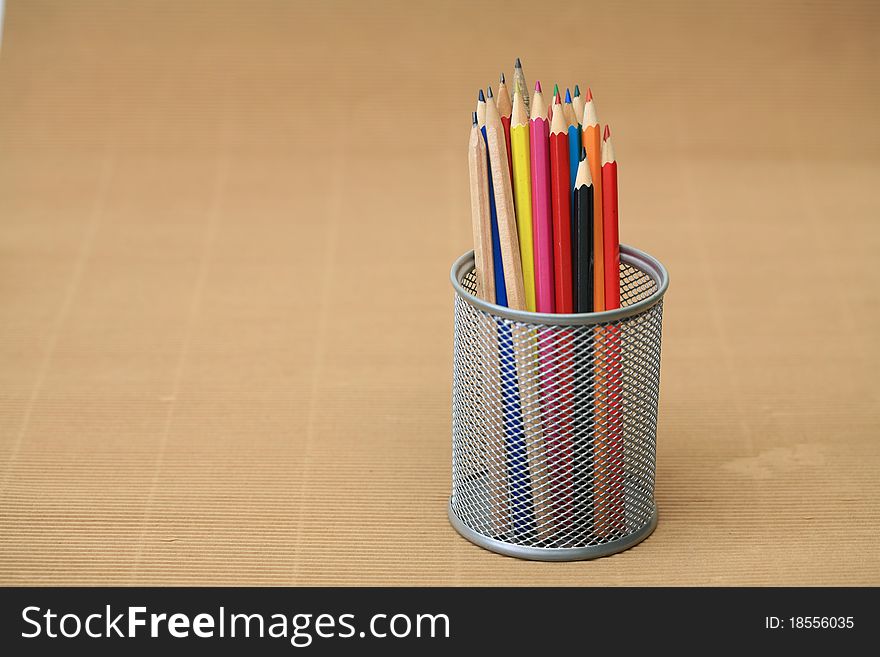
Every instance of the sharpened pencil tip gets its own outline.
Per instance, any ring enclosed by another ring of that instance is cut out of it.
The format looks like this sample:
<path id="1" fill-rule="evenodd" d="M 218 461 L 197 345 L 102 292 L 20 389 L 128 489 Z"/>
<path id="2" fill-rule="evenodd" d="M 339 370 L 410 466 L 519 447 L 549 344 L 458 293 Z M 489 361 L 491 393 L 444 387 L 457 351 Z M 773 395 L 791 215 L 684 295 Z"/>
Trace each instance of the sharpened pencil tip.
<path id="1" fill-rule="evenodd" d="M 536 81 L 535 87 L 535 91 L 541 94 L 542 90 L 540 81 Z"/>
<path id="2" fill-rule="evenodd" d="M 472 112 L 472 125 L 476 126 L 478 123 L 478 119 L 476 111 Z"/>
<path id="3" fill-rule="evenodd" d="M 558 90 L 557 88 L 555 91 L 554 99 L 554 103 L 562 104 L 562 100 Z"/>
<path id="4" fill-rule="evenodd" d="M 490 99 L 494 98 L 493 97 L 493 93 L 491 87 L 492 86 L 487 86 L 487 97 Z"/>
<path id="5" fill-rule="evenodd" d="M 565 101 L 566 103 L 570 103 L 572 102 L 571 95 L 569 89 L 566 89 Z"/>
<path id="6" fill-rule="evenodd" d="M 521 69 L 522 67 L 521 61 L 519 57 L 517 57 L 515 63 L 515 67 Z"/>
<path id="7" fill-rule="evenodd" d="M 559 95 L 559 89 L 558 84 L 556 84 L 554 85 L 553 96 L 555 97 Z"/>
<path id="8" fill-rule="evenodd" d="M 501 84 L 505 84 L 506 82 L 505 76 L 503 72 L 501 72 L 500 77 L 500 82 Z"/>
<path id="9" fill-rule="evenodd" d="M 483 92 L 481 88 L 478 93 L 478 101 L 483 102 L 485 102 L 485 97 Z"/>
<path id="10" fill-rule="evenodd" d="M 609 139 L 610 135 L 610 126 L 606 124 L 604 132 L 603 140 L 607 141 Z"/>
<path id="11" fill-rule="evenodd" d="M 593 97 L 590 86 L 589 88 L 588 86 L 586 97 L 586 101 L 592 101 Z"/>
<path id="12" fill-rule="evenodd" d="M 580 96 L 580 92 L 579 87 L 578 85 L 575 85 L 574 96 L 576 97 Z"/>

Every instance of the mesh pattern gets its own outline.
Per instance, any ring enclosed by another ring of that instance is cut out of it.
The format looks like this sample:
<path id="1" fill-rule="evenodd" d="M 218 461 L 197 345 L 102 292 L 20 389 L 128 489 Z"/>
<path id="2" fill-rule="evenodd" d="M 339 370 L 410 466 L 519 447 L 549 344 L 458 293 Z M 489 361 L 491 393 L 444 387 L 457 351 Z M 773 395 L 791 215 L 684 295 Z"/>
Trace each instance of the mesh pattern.
<path id="1" fill-rule="evenodd" d="M 453 413 L 453 489 L 450 507 L 460 521 L 481 535 L 527 547 L 568 548 L 598 546 L 632 535 L 650 522 L 654 509 L 655 444 L 660 364 L 662 299 L 639 314 L 606 324 L 583 326 L 551 326 L 510 321 L 476 308 L 461 296 L 455 298 Z M 658 284 L 649 274 L 623 262 L 620 269 L 622 307 L 652 296 Z M 476 291 L 473 270 L 459 282 L 470 292 Z"/>

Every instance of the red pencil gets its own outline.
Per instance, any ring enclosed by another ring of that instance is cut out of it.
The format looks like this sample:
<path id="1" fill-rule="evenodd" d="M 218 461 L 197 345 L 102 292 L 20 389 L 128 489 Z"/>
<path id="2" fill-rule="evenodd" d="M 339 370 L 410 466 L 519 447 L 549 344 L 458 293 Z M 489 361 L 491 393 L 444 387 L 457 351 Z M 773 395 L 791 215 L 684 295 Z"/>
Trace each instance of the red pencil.
<path id="1" fill-rule="evenodd" d="M 616 537 L 624 535 L 626 528 L 624 442 L 622 419 L 623 400 L 622 371 L 622 337 L 619 326 L 610 325 L 604 328 L 603 351 L 605 385 L 601 405 L 605 416 L 604 439 L 596 451 L 596 471 L 601 473 L 596 488 L 596 519 L 595 528 L 598 534 L 607 537 Z M 603 256 L 605 271 L 605 310 L 620 308 L 618 199 L 617 166 L 609 128 L 606 124 L 602 148 L 602 194 Z"/>
<path id="2" fill-rule="evenodd" d="M 549 142 L 550 148 L 551 194 L 554 258 L 555 307 L 556 313 L 573 313 L 573 291 L 570 206 L 571 202 L 568 126 L 557 94 L 556 107 L 551 122 Z M 571 526 L 573 509 L 572 444 L 572 403 L 574 388 L 573 337 L 570 329 L 557 333 L 555 341 L 558 357 L 556 384 L 558 399 L 556 433 L 547 442 L 549 465 L 559 475 L 552 499 L 552 505 L 558 531 L 564 532 Z"/>
<path id="3" fill-rule="evenodd" d="M 570 217 L 570 202 L 571 196 L 569 162 L 568 128 L 562 111 L 555 111 L 551 122 L 549 142 L 550 147 L 551 195 L 554 253 L 555 309 L 556 313 L 573 313 L 573 292 Z"/>
<path id="4" fill-rule="evenodd" d="M 615 157 L 614 149 L 610 137 L 610 129 L 606 124 L 602 149 L 602 206 L 604 266 L 605 276 L 605 310 L 620 308 L 619 263 L 620 259 L 619 240 L 617 163 Z"/>
<path id="5" fill-rule="evenodd" d="M 511 180 L 513 180 L 512 154 L 510 133 L 512 110 L 512 103 L 510 94 L 506 86 L 505 77 L 502 71 L 500 77 L 496 105 L 500 115 L 502 124 L 504 128 L 507 150 L 507 157 Z"/>

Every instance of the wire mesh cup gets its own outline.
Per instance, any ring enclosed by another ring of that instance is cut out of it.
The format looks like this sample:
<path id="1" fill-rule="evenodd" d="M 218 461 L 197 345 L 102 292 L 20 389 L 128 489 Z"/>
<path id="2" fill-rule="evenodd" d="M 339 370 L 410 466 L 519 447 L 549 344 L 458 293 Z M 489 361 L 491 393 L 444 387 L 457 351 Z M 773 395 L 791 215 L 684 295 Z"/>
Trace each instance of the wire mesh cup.
<path id="1" fill-rule="evenodd" d="M 521 558 L 552 561 L 587 559 L 616 553 L 637 544 L 651 533 L 657 524 L 654 490 L 663 298 L 669 277 L 660 262 L 639 250 L 620 245 L 621 308 L 598 313 L 555 315 L 511 310 L 477 298 L 473 251 L 455 261 L 450 275 L 455 289 L 452 489 L 448 516 L 456 530 L 471 542 L 496 552 Z"/>

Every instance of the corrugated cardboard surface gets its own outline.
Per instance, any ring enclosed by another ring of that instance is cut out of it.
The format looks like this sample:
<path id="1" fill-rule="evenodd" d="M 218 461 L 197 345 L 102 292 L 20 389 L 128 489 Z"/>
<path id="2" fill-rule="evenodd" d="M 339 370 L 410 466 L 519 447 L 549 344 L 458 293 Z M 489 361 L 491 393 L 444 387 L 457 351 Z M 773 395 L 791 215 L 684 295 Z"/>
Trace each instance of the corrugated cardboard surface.
<path id="1" fill-rule="evenodd" d="M 880 369 L 880 123 L 880 12 L 876 3 L 562 3 L 542 20 L 525 20 L 529 5 L 504 3 L 54 2 L 8 2 L 0 74 L 0 584 L 879 584 Z M 471 242 L 465 148 L 475 92 L 520 56 L 529 81 L 591 84 L 602 120 L 612 123 L 620 165 L 622 240 L 658 256 L 672 274 L 665 313 L 657 482 L 660 525 L 647 541 L 626 553 L 593 562 L 542 565 L 493 555 L 462 540 L 445 520 L 450 480 L 452 302 L 448 268 Z"/>

